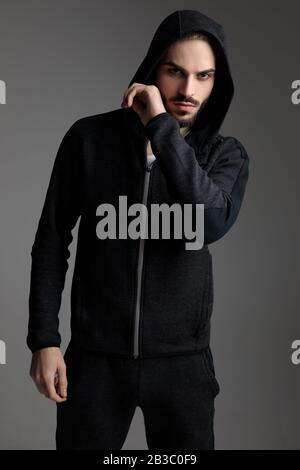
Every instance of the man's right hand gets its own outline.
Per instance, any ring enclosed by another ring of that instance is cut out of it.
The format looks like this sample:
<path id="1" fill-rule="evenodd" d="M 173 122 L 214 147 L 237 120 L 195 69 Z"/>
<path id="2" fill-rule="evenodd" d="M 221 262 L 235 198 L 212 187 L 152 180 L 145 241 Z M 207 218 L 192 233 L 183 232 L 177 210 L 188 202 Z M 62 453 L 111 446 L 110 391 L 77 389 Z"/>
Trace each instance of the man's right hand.
<path id="1" fill-rule="evenodd" d="M 66 365 L 61 351 L 59 347 L 48 347 L 46 348 L 40 349 L 34 352 L 32 359 L 30 370 L 30 375 L 37 387 L 40 393 L 44 394 L 48 398 L 53 400 L 59 403 L 67 400 L 67 386 Z"/>

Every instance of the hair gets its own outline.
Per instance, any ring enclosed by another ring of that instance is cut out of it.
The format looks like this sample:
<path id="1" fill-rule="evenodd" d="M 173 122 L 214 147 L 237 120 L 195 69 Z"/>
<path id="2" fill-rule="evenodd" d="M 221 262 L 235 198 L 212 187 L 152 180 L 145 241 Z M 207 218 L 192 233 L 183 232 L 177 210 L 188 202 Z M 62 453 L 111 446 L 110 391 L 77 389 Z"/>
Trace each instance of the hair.
<path id="1" fill-rule="evenodd" d="M 209 42 L 212 46 L 210 37 L 199 31 L 200 32 L 192 32 L 184 34 L 177 42 L 179 42 L 185 40 L 200 39 Z"/>

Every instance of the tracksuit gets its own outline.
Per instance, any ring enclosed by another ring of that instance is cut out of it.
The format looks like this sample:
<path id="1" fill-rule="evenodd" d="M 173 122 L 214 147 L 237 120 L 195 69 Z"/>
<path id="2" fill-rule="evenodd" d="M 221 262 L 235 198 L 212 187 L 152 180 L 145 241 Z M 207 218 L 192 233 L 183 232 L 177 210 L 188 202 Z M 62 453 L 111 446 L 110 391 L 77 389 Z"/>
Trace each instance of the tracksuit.
<path id="1" fill-rule="evenodd" d="M 68 401 L 57 405 L 57 448 L 121 448 L 136 406 L 140 406 L 144 414 L 149 448 L 214 448 L 213 422 L 215 397 L 219 393 L 210 346 L 210 331 L 214 297 L 212 256 L 208 246 L 221 238 L 230 230 L 237 218 L 243 201 L 249 173 L 249 157 L 243 144 L 236 137 L 220 135 L 219 130 L 232 100 L 234 88 L 227 57 L 223 27 L 214 20 L 195 10 L 177 10 L 164 19 L 156 31 L 146 55 L 130 83 L 152 84 L 156 66 L 169 46 L 189 32 L 201 31 L 211 38 L 217 60 L 215 83 L 207 104 L 199 114 L 189 133 L 183 137 L 177 120 L 167 111 L 157 115 L 144 126 L 133 108 L 120 108 L 107 112 L 78 119 L 67 131 L 59 146 L 31 253 L 32 257 L 27 344 L 31 351 L 61 344 L 58 317 L 70 253 L 69 246 L 73 238 L 72 231 L 80 217 L 71 293 L 71 340 L 66 355 L 68 382 Z M 99 206 L 106 204 L 118 208 L 120 195 L 127 196 L 127 207 L 144 202 L 149 210 L 153 204 L 190 205 L 195 215 L 196 204 L 204 204 L 204 243 L 200 249 L 186 249 L 187 238 L 184 233 L 180 239 L 175 236 L 153 238 L 109 237 L 102 239 L 98 237 Z M 146 148 L 149 139 L 155 160 L 147 165 Z"/>

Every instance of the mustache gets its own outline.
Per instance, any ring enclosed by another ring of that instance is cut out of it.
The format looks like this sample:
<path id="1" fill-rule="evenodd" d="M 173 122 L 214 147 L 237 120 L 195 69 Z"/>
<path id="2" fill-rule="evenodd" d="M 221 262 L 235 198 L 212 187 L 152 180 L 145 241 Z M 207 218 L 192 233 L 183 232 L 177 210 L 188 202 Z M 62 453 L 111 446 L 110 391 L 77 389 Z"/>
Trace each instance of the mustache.
<path id="1" fill-rule="evenodd" d="M 194 99 L 186 98 L 181 98 L 179 97 L 172 100 L 172 101 L 185 103 L 190 104 L 195 106 L 199 106 L 199 103 L 193 100 Z M 201 111 L 206 105 L 209 99 L 209 97 L 206 99 L 201 103 L 199 111 Z"/>
<path id="2" fill-rule="evenodd" d="M 190 104 L 196 106 L 197 106 L 200 104 L 194 101 L 194 100 L 178 97 L 173 99 L 174 102 L 180 102 Z"/>

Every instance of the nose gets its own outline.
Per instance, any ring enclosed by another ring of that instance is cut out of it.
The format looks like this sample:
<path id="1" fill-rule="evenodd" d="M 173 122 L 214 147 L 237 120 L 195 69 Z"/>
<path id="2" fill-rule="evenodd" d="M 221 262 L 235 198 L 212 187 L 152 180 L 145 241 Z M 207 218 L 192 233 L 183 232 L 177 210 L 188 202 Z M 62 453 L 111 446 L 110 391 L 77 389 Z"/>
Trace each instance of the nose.
<path id="1" fill-rule="evenodd" d="M 194 78 L 192 76 L 185 78 L 182 82 L 180 88 L 180 92 L 183 96 L 190 97 L 194 97 L 195 92 L 194 87 L 195 89 L 194 82 Z"/>

